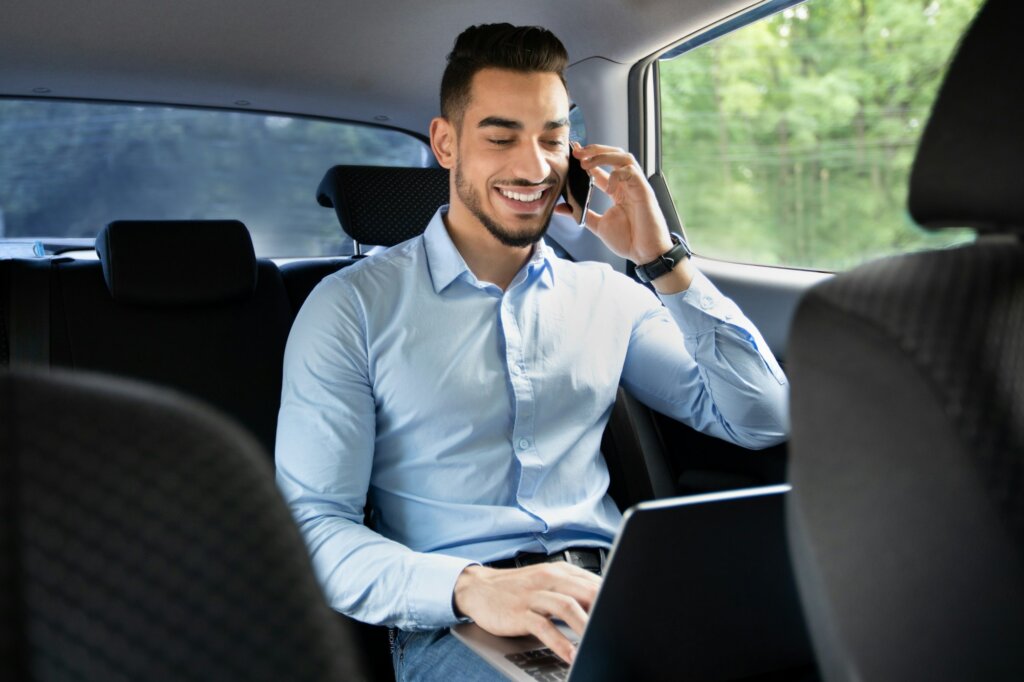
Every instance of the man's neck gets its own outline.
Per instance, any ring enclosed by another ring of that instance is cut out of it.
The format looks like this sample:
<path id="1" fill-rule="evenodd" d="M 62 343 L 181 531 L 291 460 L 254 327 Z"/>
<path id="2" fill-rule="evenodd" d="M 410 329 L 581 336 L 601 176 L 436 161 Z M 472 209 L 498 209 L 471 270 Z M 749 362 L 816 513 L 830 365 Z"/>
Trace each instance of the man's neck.
<path id="1" fill-rule="evenodd" d="M 504 291 L 533 254 L 533 246 L 513 247 L 500 243 L 473 215 L 453 215 L 450 210 L 444 217 L 444 223 L 452 241 L 469 268 L 478 280 L 495 284 Z"/>

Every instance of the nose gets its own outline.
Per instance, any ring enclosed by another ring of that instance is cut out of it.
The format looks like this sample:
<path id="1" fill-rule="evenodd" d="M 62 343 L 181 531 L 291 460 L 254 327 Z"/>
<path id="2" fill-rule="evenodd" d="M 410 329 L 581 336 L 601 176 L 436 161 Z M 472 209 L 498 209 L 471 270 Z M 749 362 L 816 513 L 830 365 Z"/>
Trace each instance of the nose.
<path id="1" fill-rule="evenodd" d="M 523 180 L 535 184 L 540 184 L 551 176 L 552 168 L 548 157 L 549 153 L 544 149 L 539 141 L 535 141 L 528 144 L 519 145 L 516 156 L 513 171 L 517 179 Z"/>

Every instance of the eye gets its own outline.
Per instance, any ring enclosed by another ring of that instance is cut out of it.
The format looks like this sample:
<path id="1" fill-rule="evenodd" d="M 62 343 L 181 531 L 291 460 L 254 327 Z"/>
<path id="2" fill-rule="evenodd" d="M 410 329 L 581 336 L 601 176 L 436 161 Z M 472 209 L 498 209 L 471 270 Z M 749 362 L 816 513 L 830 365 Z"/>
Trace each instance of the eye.
<path id="1" fill-rule="evenodd" d="M 511 144 L 513 140 L 506 138 L 493 138 L 488 140 L 491 143 L 497 146 L 505 146 Z"/>
<path id="2" fill-rule="evenodd" d="M 555 139 L 553 140 L 547 140 L 546 143 L 549 146 L 553 148 L 560 148 L 565 147 L 566 141 L 562 139 Z"/>

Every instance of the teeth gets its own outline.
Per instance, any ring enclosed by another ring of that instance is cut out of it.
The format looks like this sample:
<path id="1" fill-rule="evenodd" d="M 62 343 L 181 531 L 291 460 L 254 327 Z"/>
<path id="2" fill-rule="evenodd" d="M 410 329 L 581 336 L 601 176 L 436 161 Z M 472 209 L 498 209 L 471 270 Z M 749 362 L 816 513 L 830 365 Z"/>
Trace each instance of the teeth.
<path id="1" fill-rule="evenodd" d="M 530 194 L 523 194 L 516 192 L 509 191 L 502 189 L 498 189 L 505 197 L 522 202 L 530 202 L 535 201 L 541 198 L 543 194 L 543 190 Z"/>

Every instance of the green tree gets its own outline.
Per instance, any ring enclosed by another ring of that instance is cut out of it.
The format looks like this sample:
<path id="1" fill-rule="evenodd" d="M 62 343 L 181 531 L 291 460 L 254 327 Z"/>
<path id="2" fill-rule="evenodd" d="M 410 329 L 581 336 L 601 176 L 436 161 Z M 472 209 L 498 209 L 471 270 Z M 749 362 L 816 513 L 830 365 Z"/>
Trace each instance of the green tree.
<path id="1" fill-rule="evenodd" d="M 970 231 L 924 233 L 906 215 L 906 190 L 913 154 L 944 71 L 958 39 L 980 4 L 980 0 L 929 0 L 922 2 L 892 3 L 879 0 L 814 0 L 748 26 L 660 66 L 664 163 L 666 175 L 697 250 L 705 255 L 743 261 L 840 270 L 872 257 L 921 248 L 940 247 L 970 239 Z"/>

